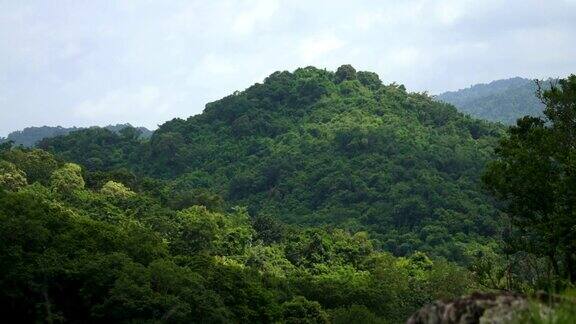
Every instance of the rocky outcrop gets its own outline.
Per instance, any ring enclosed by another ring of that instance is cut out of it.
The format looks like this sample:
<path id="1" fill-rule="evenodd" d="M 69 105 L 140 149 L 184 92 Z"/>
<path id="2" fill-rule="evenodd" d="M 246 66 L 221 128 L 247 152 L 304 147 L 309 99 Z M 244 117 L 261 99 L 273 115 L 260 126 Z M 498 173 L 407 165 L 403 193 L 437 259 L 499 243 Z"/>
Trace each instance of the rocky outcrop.
<path id="1" fill-rule="evenodd" d="M 514 318 L 515 314 L 528 309 L 529 303 L 527 299 L 521 295 L 510 293 L 475 293 L 468 296 L 445 302 L 439 301 L 425 306 L 414 314 L 408 319 L 407 324 L 473 324 L 477 323 L 486 324 L 491 324 L 510 323 Z"/>

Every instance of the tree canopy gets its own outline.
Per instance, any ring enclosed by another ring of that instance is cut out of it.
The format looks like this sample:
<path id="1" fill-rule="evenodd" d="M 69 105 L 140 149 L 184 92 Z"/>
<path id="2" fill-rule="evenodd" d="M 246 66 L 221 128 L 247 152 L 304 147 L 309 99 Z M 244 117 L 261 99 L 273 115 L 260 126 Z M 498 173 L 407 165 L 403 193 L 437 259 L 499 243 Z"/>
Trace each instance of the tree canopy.
<path id="1" fill-rule="evenodd" d="M 480 175 L 503 128 L 464 116 L 449 105 L 436 102 L 426 94 L 410 93 L 401 85 L 384 85 L 375 73 L 355 70 L 352 66 L 344 65 L 334 72 L 308 67 L 289 72 L 277 72 L 245 90 L 208 104 L 203 113 L 184 120 L 175 119 L 160 126 L 148 143 L 143 143 L 104 130 L 84 130 L 62 137 L 43 140 L 40 146 L 66 159 L 85 165 L 90 172 L 126 169 L 143 177 L 160 180 L 166 185 L 161 191 L 165 200 L 178 209 L 197 202 L 214 206 L 247 206 L 250 216 L 270 215 L 287 223 L 310 226 L 332 225 L 352 231 L 369 231 L 381 247 L 401 257 L 419 250 L 463 263 L 473 242 L 489 243 L 498 232 L 498 212 L 491 199 L 480 189 Z"/>
<path id="2" fill-rule="evenodd" d="M 576 204 L 576 76 L 572 75 L 565 79 L 561 79 L 548 90 L 538 93 L 546 107 L 542 118 L 528 117 L 519 120 L 516 126 L 510 128 L 506 137 L 501 140 L 496 150 L 497 159 L 490 163 L 483 180 L 491 191 L 504 202 L 511 226 L 506 238 L 513 251 L 523 251 L 548 258 L 553 270 L 553 275 L 559 278 L 564 278 L 571 283 L 576 282 L 576 220 L 574 213 Z"/>
<path id="3" fill-rule="evenodd" d="M 24 172 L 5 160 L 0 161 L 0 308 L 5 318 L 17 318 L 23 322 L 158 322 L 179 323 L 202 322 L 265 322 L 306 323 L 346 322 L 352 315 L 370 319 L 375 322 L 400 321 L 424 303 L 440 296 L 458 296 L 474 284 L 467 270 L 441 260 L 432 261 L 423 255 L 406 258 L 397 258 L 374 247 L 374 242 L 366 232 L 352 232 L 328 228 L 296 228 L 265 217 L 252 219 L 243 207 L 214 212 L 199 204 L 175 211 L 157 196 L 145 191 L 134 192 L 118 181 L 108 181 L 100 188 L 86 188 L 83 176 L 84 171 L 78 164 L 59 162 L 52 172 L 50 184 L 27 183 Z M 35 169 L 48 166 L 34 157 L 35 151 L 14 148 L 7 155 L 30 156 L 27 166 Z M 462 279 L 457 286 L 443 284 L 455 276 Z"/>
<path id="4" fill-rule="evenodd" d="M 505 133 L 502 126 L 466 117 L 449 104 L 439 103 L 425 93 L 408 93 L 403 85 L 384 85 L 375 73 L 358 71 L 346 64 L 334 72 L 309 67 L 276 73 L 249 88 L 208 104 L 203 114 L 164 123 L 148 141 L 142 141 L 132 128 L 117 133 L 96 127 L 42 140 L 36 149 L 0 144 L 0 308 L 7 317 L 27 322 L 103 322 L 188 323 L 192 322 L 339 323 L 400 323 L 423 304 L 477 290 L 505 289 L 525 292 L 566 287 L 574 283 L 576 254 L 574 214 L 576 179 L 576 76 L 571 76 L 539 94 L 546 105 L 545 118 L 526 117 Z"/>

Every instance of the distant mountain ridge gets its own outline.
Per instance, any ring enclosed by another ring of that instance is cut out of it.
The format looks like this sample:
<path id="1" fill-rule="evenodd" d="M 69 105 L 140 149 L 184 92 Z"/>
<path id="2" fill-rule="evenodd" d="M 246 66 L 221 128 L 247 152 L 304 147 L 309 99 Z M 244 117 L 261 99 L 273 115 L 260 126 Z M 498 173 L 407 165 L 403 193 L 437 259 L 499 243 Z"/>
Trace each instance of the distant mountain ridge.
<path id="1" fill-rule="evenodd" d="M 123 129 L 133 126 L 130 123 L 122 124 L 110 125 L 103 127 L 96 126 L 88 127 L 70 127 L 68 128 L 60 126 L 27 127 L 22 130 L 12 132 L 5 138 L 0 137 L 0 143 L 9 141 L 13 141 L 15 145 L 21 145 L 27 147 L 35 146 L 38 142 L 45 138 L 50 138 L 63 135 L 67 135 L 72 132 L 88 128 L 104 128 L 118 134 Z M 145 139 L 150 138 L 153 132 L 145 127 L 134 127 L 136 130 L 140 132 L 140 138 Z"/>
<path id="2" fill-rule="evenodd" d="M 477 84 L 467 88 L 456 91 L 449 91 L 436 96 L 437 100 L 452 104 L 461 111 L 475 117 L 491 121 L 501 122 L 505 124 L 514 124 L 517 119 L 527 115 L 534 116 L 541 116 L 544 106 L 536 96 L 535 94 L 537 87 L 534 80 L 518 77 L 508 79 L 504 79 L 493 81 L 487 84 Z"/>

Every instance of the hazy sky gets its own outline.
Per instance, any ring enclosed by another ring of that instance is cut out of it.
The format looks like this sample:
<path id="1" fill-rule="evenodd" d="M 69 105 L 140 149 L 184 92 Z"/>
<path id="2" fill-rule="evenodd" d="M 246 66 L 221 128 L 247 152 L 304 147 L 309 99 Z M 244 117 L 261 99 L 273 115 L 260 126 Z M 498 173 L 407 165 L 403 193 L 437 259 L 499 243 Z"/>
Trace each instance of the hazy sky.
<path id="1" fill-rule="evenodd" d="M 531 77 L 562 77 L 576 72 L 576 0 L 523 0 L 433 1 L 429 0 L 375 1 L 326 1 L 300 0 L 224 1 L 118 0 L 112 1 L 0 0 L 0 136 L 24 127 L 45 125 L 82 126 L 127 122 L 152 128 L 168 119 L 201 113 L 206 103 L 261 81 L 271 72 L 311 65 L 334 70 L 338 65 L 349 63 L 358 69 L 377 72 L 383 81 L 404 83 L 409 90 L 436 93 L 465 87 L 471 84 L 516 76 Z"/>

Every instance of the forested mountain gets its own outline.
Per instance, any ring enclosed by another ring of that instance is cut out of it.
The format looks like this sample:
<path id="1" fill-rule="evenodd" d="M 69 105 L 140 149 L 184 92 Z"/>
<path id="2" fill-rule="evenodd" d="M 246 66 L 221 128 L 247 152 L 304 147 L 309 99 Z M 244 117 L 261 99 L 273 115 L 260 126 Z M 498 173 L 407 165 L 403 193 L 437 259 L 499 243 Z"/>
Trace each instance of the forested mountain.
<path id="1" fill-rule="evenodd" d="M 39 146 L 70 161 L 78 162 L 92 171 L 109 171 L 121 168 L 166 181 L 162 192 L 164 199 L 174 206 L 185 207 L 195 201 L 198 192 L 207 192 L 223 199 L 230 205 L 247 206 L 250 214 L 271 216 L 290 224 L 339 227 L 353 231 L 368 230 L 379 246 L 400 256 L 409 255 L 417 250 L 463 262 L 478 243 L 489 244 L 497 232 L 497 213 L 490 198 L 479 188 L 479 176 L 502 128 L 464 116 L 450 105 L 437 102 L 424 94 L 408 93 L 402 85 L 383 85 L 375 73 L 357 72 L 350 66 L 342 66 L 336 73 L 309 67 L 290 72 L 275 72 L 262 83 L 207 105 L 203 113 L 185 120 L 176 119 L 161 125 L 148 143 L 138 143 L 132 139 L 98 130 L 79 131 L 68 136 L 46 139 Z"/>
<path id="2" fill-rule="evenodd" d="M 199 323 L 400 323 L 422 306 L 438 299 L 451 299 L 473 291 L 558 292 L 576 283 L 574 170 L 576 75 L 543 93 L 546 119 L 526 117 L 505 132 L 501 125 L 473 119 L 424 94 L 410 93 L 401 85 L 384 85 L 375 73 L 355 71 L 351 66 L 341 66 L 335 73 L 310 67 L 273 74 L 259 84 L 207 105 L 203 114 L 165 123 L 145 142 L 136 129 L 127 126 L 118 133 L 102 128 L 81 129 L 66 135 L 43 139 L 36 148 L 15 147 L 8 143 L 0 144 L 0 310 L 4 317 L 22 322 Z M 508 293 L 508 300 L 523 300 L 524 309 L 514 315 L 518 322 L 545 322 L 544 315 L 571 324 L 576 316 L 572 299 L 549 295 L 550 306 L 528 308 L 527 298 Z M 494 303 L 496 294 L 480 294 L 450 304 L 450 313 L 436 303 L 414 318 L 437 314 L 479 319 Z M 511 320 L 510 307 L 490 314 Z"/>
<path id="3" fill-rule="evenodd" d="M 8 141 L 13 141 L 15 145 L 22 145 L 26 147 L 32 147 L 38 143 L 41 139 L 54 137 L 62 135 L 66 135 L 72 132 L 84 129 L 80 127 L 73 127 L 67 128 L 59 126 L 54 127 L 46 126 L 40 127 L 28 127 L 23 129 L 23 130 L 11 132 L 6 138 L 0 138 L 0 143 Z M 116 125 L 110 125 L 103 127 L 116 133 L 119 133 L 122 129 L 133 126 L 129 124 L 118 124 Z M 144 127 L 138 127 L 137 129 L 140 133 L 140 137 L 143 139 L 147 139 L 151 137 L 152 133 L 153 132 Z M 90 127 L 94 129 L 99 127 Z"/>
<path id="4" fill-rule="evenodd" d="M 443 93 L 437 96 L 436 99 L 444 102 L 451 103 L 461 111 L 475 117 L 491 121 L 500 122 L 507 124 L 514 124 L 517 119 L 527 115 L 534 116 L 542 116 L 544 107 L 543 103 L 537 98 L 536 93 L 537 87 L 534 80 L 517 77 L 513 78 L 494 81 L 487 84 L 477 84 L 465 89 Z"/>

